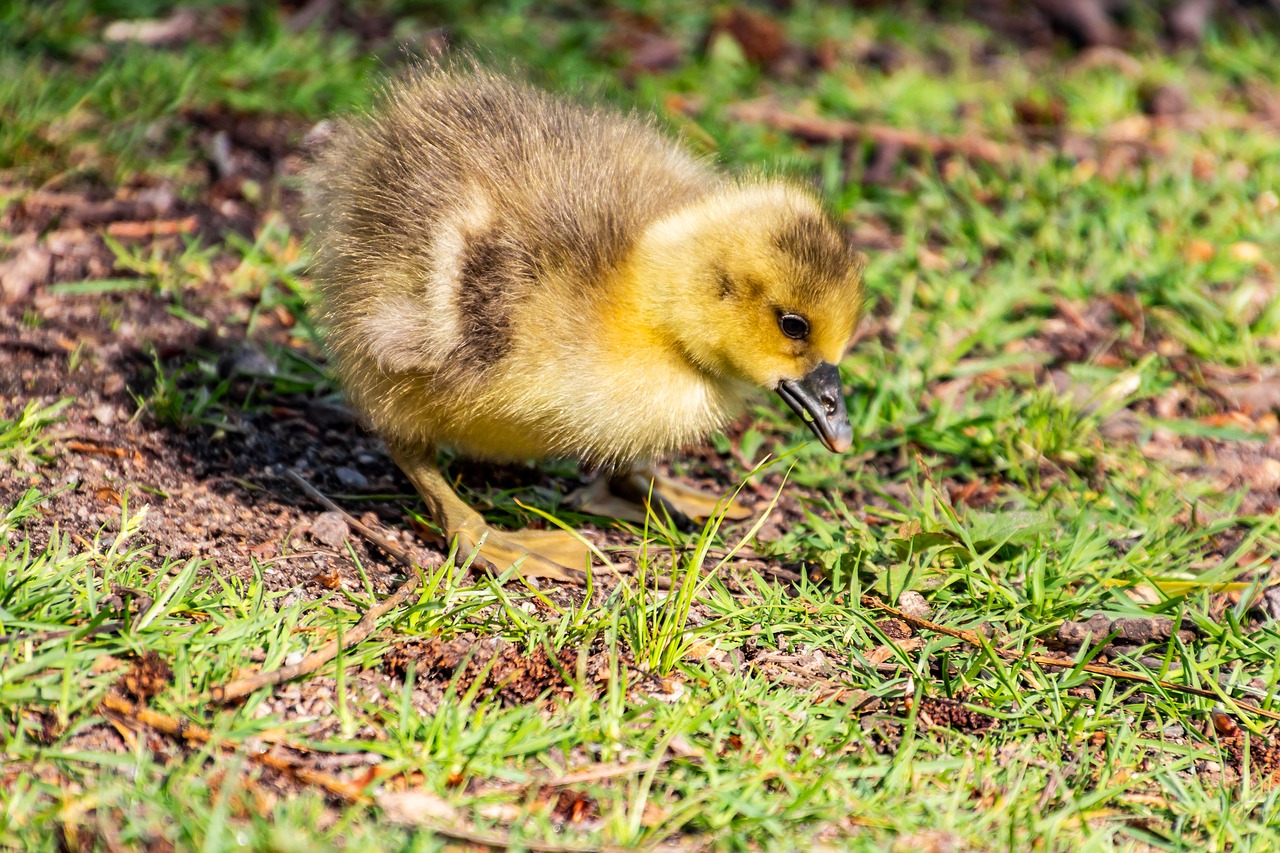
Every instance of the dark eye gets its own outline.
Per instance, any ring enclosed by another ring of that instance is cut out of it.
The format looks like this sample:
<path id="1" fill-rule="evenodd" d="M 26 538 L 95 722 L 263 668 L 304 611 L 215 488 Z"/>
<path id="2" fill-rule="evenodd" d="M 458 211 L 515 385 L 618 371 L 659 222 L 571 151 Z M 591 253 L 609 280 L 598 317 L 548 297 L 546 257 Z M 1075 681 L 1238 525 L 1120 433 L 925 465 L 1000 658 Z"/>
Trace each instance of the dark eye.
<path id="1" fill-rule="evenodd" d="M 779 319 L 779 325 L 782 331 L 787 337 L 798 340 L 804 339 L 809 335 L 810 329 L 810 325 L 806 318 L 797 314 L 789 313 L 781 315 Z"/>

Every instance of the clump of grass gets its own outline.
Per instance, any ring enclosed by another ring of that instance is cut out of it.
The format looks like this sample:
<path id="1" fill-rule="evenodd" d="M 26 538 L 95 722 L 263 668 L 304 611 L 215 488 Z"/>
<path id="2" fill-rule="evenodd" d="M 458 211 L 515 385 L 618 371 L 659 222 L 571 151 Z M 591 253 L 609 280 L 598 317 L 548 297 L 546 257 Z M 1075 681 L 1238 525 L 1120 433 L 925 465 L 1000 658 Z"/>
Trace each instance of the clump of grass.
<path id="1" fill-rule="evenodd" d="M 709 563 L 713 548 L 719 544 L 728 509 L 743 487 L 746 481 L 722 500 L 722 508 L 710 517 L 689 541 L 677 536 L 651 505 L 648 510 L 636 559 L 637 569 L 634 582 L 623 576 L 618 587 L 619 618 L 622 635 L 637 665 L 643 670 L 661 676 L 669 675 L 687 656 L 698 635 L 707 631 L 690 626 L 690 616 L 695 602 L 705 599 L 708 586 L 716 580 L 720 572 L 751 542 L 775 507 L 782 487 L 749 528 L 713 562 Z M 671 560 L 671 567 L 667 573 L 660 569 L 654 546 L 659 538 Z M 748 480 L 778 461 L 766 458 L 748 474 Z M 654 586 L 665 587 L 656 592 Z"/>
<path id="2" fill-rule="evenodd" d="M 202 245 L 198 238 L 184 239 L 182 248 L 175 253 L 169 249 L 146 244 L 127 245 L 104 234 L 103 238 L 113 255 L 116 270 L 131 273 L 141 278 L 152 292 L 165 296 L 176 306 L 182 308 L 186 291 L 209 281 L 213 275 L 212 262 L 220 247 Z"/>
<path id="3" fill-rule="evenodd" d="M 74 401 L 69 398 L 65 398 L 49 405 L 44 405 L 34 400 L 27 403 L 20 414 L 13 418 L 0 420 L 0 461 L 19 469 L 28 470 L 48 462 L 51 456 L 46 452 L 52 440 L 47 434 L 47 428 L 63 419 L 61 413 Z"/>
<path id="4" fill-rule="evenodd" d="M 217 372 L 213 365 L 200 361 L 188 362 L 173 368 L 167 367 L 154 352 L 152 358 L 154 374 L 151 390 L 144 395 L 134 395 L 140 412 L 149 412 L 158 423 L 185 430 L 200 426 L 224 429 L 233 428 L 223 405 L 231 386 L 230 377 L 211 381 Z"/>

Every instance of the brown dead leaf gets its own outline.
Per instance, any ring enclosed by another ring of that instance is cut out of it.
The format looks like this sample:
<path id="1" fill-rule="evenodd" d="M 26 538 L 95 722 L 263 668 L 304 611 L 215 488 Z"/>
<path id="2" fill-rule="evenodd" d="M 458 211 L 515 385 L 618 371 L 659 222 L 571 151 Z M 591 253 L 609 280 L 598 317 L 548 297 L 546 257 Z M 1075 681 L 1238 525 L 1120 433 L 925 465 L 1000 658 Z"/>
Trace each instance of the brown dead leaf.
<path id="1" fill-rule="evenodd" d="M 931 271 L 940 272 L 948 272 L 952 269 L 951 264 L 945 256 L 934 252 L 925 247 L 921 246 L 917 252 L 917 263 L 923 268 Z"/>
<path id="2" fill-rule="evenodd" d="M 626 59 L 622 75 L 629 80 L 639 73 L 653 73 L 678 67 L 684 60 L 684 49 L 681 43 L 667 35 L 662 29 L 659 21 L 652 17 L 615 8 L 609 11 L 608 16 L 614 27 L 600 43 L 600 50 L 608 54 L 619 54 Z"/>
<path id="3" fill-rule="evenodd" d="M 1270 412 L 1280 411 L 1280 372 L 1251 370 L 1246 372 L 1233 372 L 1219 369 L 1207 372 L 1206 379 L 1211 383 L 1211 387 L 1223 398 L 1247 413 L 1257 416 Z"/>
<path id="4" fill-rule="evenodd" d="M 341 573 L 335 566 L 328 570 L 318 572 L 312 576 L 312 580 L 325 589 L 334 590 L 338 590 L 342 588 L 341 577 Z"/>
<path id="5" fill-rule="evenodd" d="M 1198 238 L 1192 240 L 1184 247 L 1183 254 L 1186 259 L 1193 263 L 1205 263 L 1212 259 L 1216 253 L 1216 249 L 1211 242 Z"/>
<path id="6" fill-rule="evenodd" d="M 1265 491 L 1275 491 L 1280 489 L 1280 460 L 1273 458 L 1262 458 L 1252 469 L 1248 475 L 1248 479 L 1253 488 Z"/>
<path id="7" fill-rule="evenodd" d="M 833 38 L 820 38 L 814 46 L 813 57 L 816 67 L 824 71 L 830 72 L 838 67 L 840 60 L 840 44 Z"/>
<path id="8" fill-rule="evenodd" d="M 914 633 L 910 626 L 903 620 L 895 618 L 888 618 L 878 622 L 877 625 L 880 629 L 888 638 L 896 641 L 900 641 L 908 639 L 912 637 Z"/>
<path id="9" fill-rule="evenodd" d="M 1247 430 L 1251 430 L 1253 426 L 1253 421 L 1247 414 L 1241 411 L 1230 411 L 1208 415 L 1198 419 L 1200 423 L 1213 427 L 1238 427 Z"/>
<path id="10" fill-rule="evenodd" d="M 599 817 L 599 809 L 596 800 L 590 796 L 581 792 L 566 789 L 559 792 L 552 810 L 552 815 L 557 820 L 574 824 L 580 824 L 587 820 Z"/>
<path id="11" fill-rule="evenodd" d="M 79 193 L 67 192 L 35 191 L 24 196 L 21 201 L 23 208 L 31 214 L 46 217 L 56 215 L 63 221 L 64 227 L 45 238 L 50 250 L 56 254 L 91 238 L 91 234 L 81 228 L 70 228 L 66 225 L 94 226 L 112 222 L 166 219 L 172 214 L 178 202 L 176 194 L 170 187 L 157 187 L 140 190 L 118 189 L 113 198 L 93 199 Z"/>
<path id="12" fill-rule="evenodd" d="M 1054 129 L 1062 127 L 1067 119 L 1067 106 L 1061 98 L 1054 97 L 1047 100 L 1024 98 L 1014 102 L 1013 107 L 1018 123 L 1025 128 L 1036 129 Z"/>
<path id="13" fill-rule="evenodd" d="M 647 828 L 657 827 L 664 823 L 670 815 L 669 811 L 656 803 L 652 797 L 645 800 L 640 820 L 641 824 Z"/>
<path id="14" fill-rule="evenodd" d="M 124 502 L 122 495 L 114 488 L 106 486 L 95 489 L 95 495 L 101 502 L 114 504 L 118 506 L 122 506 Z"/>
<path id="15" fill-rule="evenodd" d="M 1191 170 L 1193 176 L 1197 181 L 1206 182 L 1212 180 L 1216 173 L 1217 169 L 1217 162 L 1215 158 L 1206 152 L 1201 152 L 1194 155 L 1192 159 Z"/>
<path id="16" fill-rule="evenodd" d="M 874 648 L 864 656 L 867 663 L 874 667 L 886 662 L 894 656 L 894 649 L 887 645 L 879 645 Z"/>
<path id="17" fill-rule="evenodd" d="M 1115 143 L 1137 144 L 1145 141 L 1150 137 L 1152 129 L 1152 122 L 1146 115 L 1134 114 L 1118 120 L 1103 130 L 1102 138 L 1108 142 Z"/>
<path id="18" fill-rule="evenodd" d="M 426 545 L 444 551 L 448 550 L 449 544 L 440 533 L 412 515 L 409 519 L 409 526 Z"/>
<path id="19" fill-rule="evenodd" d="M 266 560 L 272 558 L 280 554 L 281 548 L 281 543 L 276 540 L 270 540 L 259 543 L 248 550 L 250 554 L 260 560 Z"/>
<path id="20" fill-rule="evenodd" d="M 642 39 L 631 53 L 627 68 L 633 72 L 645 72 L 650 73 L 668 70 L 679 67 L 684 60 L 684 50 L 682 45 L 674 39 L 660 35 L 649 35 Z"/>
<path id="21" fill-rule="evenodd" d="M 950 499 L 953 504 L 961 504 L 975 508 L 982 508 L 992 502 L 998 494 L 1001 487 L 998 482 L 991 482 L 975 479 L 963 484 L 955 483 L 948 483 L 947 488 Z"/>
<path id="22" fill-rule="evenodd" d="M 1175 84 L 1168 83 L 1159 85 L 1139 87 L 1139 95 L 1143 111 L 1148 115 L 1159 118 L 1180 115 L 1186 112 L 1189 104 L 1189 100 L 1186 90 Z"/>
<path id="23" fill-rule="evenodd" d="M 782 26 L 776 19 L 760 11 L 740 6 L 735 6 L 717 15 L 707 39 L 708 45 L 720 34 L 725 34 L 738 43 L 746 59 L 754 64 L 769 67 L 780 61 L 791 49 Z"/>
<path id="24" fill-rule="evenodd" d="M 1123 144 L 1108 148 L 1102 156 L 1098 173 L 1101 178 L 1107 181 L 1115 181 L 1123 176 L 1131 173 L 1138 167 L 1139 155 L 1137 148 L 1133 145 Z"/>

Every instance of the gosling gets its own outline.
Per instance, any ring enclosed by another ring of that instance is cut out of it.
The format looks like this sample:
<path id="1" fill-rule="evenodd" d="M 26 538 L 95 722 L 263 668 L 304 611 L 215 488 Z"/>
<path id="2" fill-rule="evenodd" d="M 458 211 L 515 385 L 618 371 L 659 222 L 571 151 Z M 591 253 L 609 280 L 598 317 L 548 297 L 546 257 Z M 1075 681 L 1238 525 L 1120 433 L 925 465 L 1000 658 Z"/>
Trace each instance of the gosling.
<path id="1" fill-rule="evenodd" d="M 474 552 L 500 570 L 514 564 L 523 575 L 581 582 L 591 557 L 581 537 L 561 531 L 498 532 L 458 496 L 435 462 L 438 447 L 481 460 L 575 459 L 607 473 L 576 497 L 585 512 L 643 519 L 639 503 L 651 500 L 675 518 L 705 518 L 717 510 L 716 498 L 652 473 L 652 463 L 723 428 L 759 389 L 775 390 L 833 453 L 847 450 L 853 438 L 837 367 L 861 314 L 861 265 L 811 193 L 785 182 L 725 177 L 675 144 L 647 120 L 561 99 L 469 62 L 445 62 L 417 69 L 386 89 L 372 112 L 341 124 L 306 175 L 317 287 L 329 350 L 340 382 L 422 496 L 432 518 L 465 556 Z"/>

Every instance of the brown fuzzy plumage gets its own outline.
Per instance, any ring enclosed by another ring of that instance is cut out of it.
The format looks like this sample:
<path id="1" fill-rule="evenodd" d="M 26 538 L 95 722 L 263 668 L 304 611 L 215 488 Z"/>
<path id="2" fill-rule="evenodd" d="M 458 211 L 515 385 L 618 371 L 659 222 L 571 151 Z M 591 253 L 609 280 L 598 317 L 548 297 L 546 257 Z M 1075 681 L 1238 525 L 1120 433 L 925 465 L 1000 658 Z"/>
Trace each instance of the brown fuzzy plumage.
<path id="1" fill-rule="evenodd" d="M 753 390 L 800 377 L 822 361 L 838 361 L 859 314 L 860 288 L 855 262 L 811 195 L 786 184 L 727 180 L 641 119 L 575 104 L 473 66 L 424 68 L 389 88 L 374 112 L 343 125 L 309 173 L 315 268 L 328 340 L 340 378 L 355 404 L 392 445 L 424 451 L 446 444 L 475 457 L 509 459 L 561 456 L 623 466 L 669 452 L 723 426 Z M 778 316 L 800 311 L 813 322 L 813 334 L 802 342 L 778 333 Z"/>

